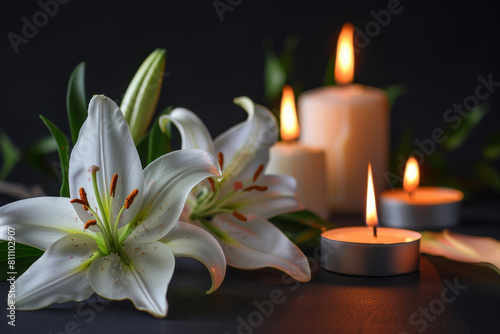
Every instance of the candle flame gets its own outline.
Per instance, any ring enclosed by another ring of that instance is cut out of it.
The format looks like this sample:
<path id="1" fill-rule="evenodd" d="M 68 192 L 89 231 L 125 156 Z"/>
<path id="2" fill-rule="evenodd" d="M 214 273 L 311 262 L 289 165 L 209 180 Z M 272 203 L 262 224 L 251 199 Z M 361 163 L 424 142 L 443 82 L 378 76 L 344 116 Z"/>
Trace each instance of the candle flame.
<path id="1" fill-rule="evenodd" d="M 367 196 L 366 207 L 366 222 L 368 226 L 376 227 L 378 224 L 376 204 L 374 190 L 373 182 L 372 173 L 371 163 L 369 163 L 368 170 Z"/>
<path id="2" fill-rule="evenodd" d="M 353 42 L 354 28 L 352 24 L 346 23 L 343 27 L 340 34 L 338 42 L 337 49 L 335 68 L 335 82 L 339 84 L 347 84 L 353 82 L 354 70 L 354 57 Z"/>
<path id="3" fill-rule="evenodd" d="M 410 157 L 407 162 L 404 175 L 404 180 L 403 185 L 406 192 L 410 193 L 410 194 L 414 192 L 419 185 L 419 169 L 417 160 L 413 157 Z"/>
<path id="4" fill-rule="evenodd" d="M 299 137 L 300 131 L 297 116 L 293 91 L 291 87 L 286 84 L 283 88 L 283 93 L 282 97 L 280 117 L 281 121 L 281 136 L 282 140 L 287 141 L 291 141 L 295 140 Z"/>

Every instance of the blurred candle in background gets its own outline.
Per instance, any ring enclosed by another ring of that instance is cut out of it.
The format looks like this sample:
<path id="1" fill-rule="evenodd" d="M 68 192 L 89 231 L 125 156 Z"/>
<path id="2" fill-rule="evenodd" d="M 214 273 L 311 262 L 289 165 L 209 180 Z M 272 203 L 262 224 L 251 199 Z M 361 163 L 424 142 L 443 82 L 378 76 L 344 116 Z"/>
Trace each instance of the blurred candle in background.
<path id="1" fill-rule="evenodd" d="M 364 208 L 363 192 L 365 188 L 364 181 L 359 175 L 363 175 L 367 164 L 371 160 L 373 169 L 375 188 L 380 189 L 386 188 L 384 173 L 388 170 L 389 138 L 389 106 L 387 96 L 384 90 L 352 83 L 354 73 L 353 26 L 345 23 L 339 38 L 335 70 L 335 80 L 339 86 L 327 86 L 305 92 L 299 96 L 299 113 L 302 132 L 300 139 L 302 144 L 325 150 L 326 159 L 327 193 L 330 213 L 341 212 L 362 212 Z"/>
<path id="2" fill-rule="evenodd" d="M 290 86 L 284 86 L 283 91 L 280 120 L 281 124 L 280 129 L 282 141 L 279 142 L 270 149 L 270 159 L 266 169 L 266 174 L 281 174 L 293 176 L 297 182 L 297 196 L 300 202 L 308 209 L 314 212 L 324 218 L 328 218 L 328 212 L 326 194 L 325 167 L 325 156 L 323 150 L 302 145 L 297 142 L 300 131 L 296 111 L 293 91 Z"/>
<path id="3" fill-rule="evenodd" d="M 407 162 L 404 175 L 403 188 L 390 189 L 381 193 L 381 221 L 383 226 L 400 227 L 418 230 L 426 229 L 439 230 L 456 226 L 460 219 L 460 206 L 464 196 L 463 192 L 455 189 L 442 187 L 419 187 L 420 175 L 418 163 L 414 157 L 410 157 Z"/>

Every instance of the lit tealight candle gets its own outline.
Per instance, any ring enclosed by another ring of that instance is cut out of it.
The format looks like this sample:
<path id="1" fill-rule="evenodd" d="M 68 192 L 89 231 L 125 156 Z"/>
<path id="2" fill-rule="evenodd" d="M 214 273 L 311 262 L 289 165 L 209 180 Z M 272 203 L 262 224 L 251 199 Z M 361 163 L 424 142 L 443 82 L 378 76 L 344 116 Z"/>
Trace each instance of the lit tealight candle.
<path id="1" fill-rule="evenodd" d="M 411 157 L 407 163 L 404 176 L 403 188 L 387 190 L 381 193 L 381 222 L 384 226 L 409 228 L 418 230 L 423 229 L 439 229 L 448 228 L 456 225 L 459 222 L 460 204 L 463 199 L 463 193 L 455 189 L 440 187 L 419 187 L 419 172 L 418 163 L 415 158 Z"/>
<path id="2" fill-rule="evenodd" d="M 266 174 L 282 174 L 292 176 L 296 179 L 297 183 L 296 193 L 299 200 L 306 208 L 316 213 L 324 218 L 328 218 L 328 213 L 326 193 L 325 168 L 325 155 L 323 150 L 302 145 L 297 142 L 300 131 L 295 106 L 293 91 L 290 86 L 283 87 L 283 94 L 281 108 L 281 135 L 282 141 L 275 144 L 270 150 L 270 157 L 266 169 Z"/>
<path id="3" fill-rule="evenodd" d="M 367 226 L 339 228 L 323 232 L 321 236 L 322 264 L 323 268 L 330 271 L 343 274 L 362 276 L 389 276 L 409 273 L 417 271 L 419 267 L 419 249 L 421 235 L 417 232 L 395 228 L 378 227 L 377 211 L 371 169 L 369 164 L 366 209 L 366 220 Z"/>

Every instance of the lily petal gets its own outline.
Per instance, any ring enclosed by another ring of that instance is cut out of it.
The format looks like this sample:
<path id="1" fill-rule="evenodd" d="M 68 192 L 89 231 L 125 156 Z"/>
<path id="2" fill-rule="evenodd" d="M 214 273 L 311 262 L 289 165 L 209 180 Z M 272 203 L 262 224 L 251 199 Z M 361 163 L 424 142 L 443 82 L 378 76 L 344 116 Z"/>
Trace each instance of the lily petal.
<path id="1" fill-rule="evenodd" d="M 174 270 L 175 262 L 174 256 L 168 246 L 160 242 L 135 245 L 127 242 L 123 248 L 128 258 L 129 264 L 124 263 L 120 257 L 114 253 L 94 260 L 89 269 L 88 275 L 91 287 L 98 294 L 105 298 L 116 300 L 131 299 L 137 309 L 146 311 L 156 317 L 165 317 L 167 313 L 166 291 Z"/>
<path id="2" fill-rule="evenodd" d="M 442 233 L 436 232 L 421 232 L 422 236 L 421 243 L 421 252 L 426 253 L 431 255 L 442 256 L 453 260 L 470 263 L 489 263 L 495 266 L 500 274 L 500 241 L 487 237 L 480 237 L 470 236 L 452 232 L 444 229 Z"/>
<path id="3" fill-rule="evenodd" d="M 228 206 L 245 215 L 256 214 L 262 218 L 267 219 L 283 213 L 300 210 L 302 206 L 298 201 L 295 193 L 296 185 L 296 180 L 292 177 L 284 175 L 263 175 L 259 177 L 257 184 L 268 189 L 263 191 L 253 190 L 243 192 L 240 196 L 236 197 L 234 201 L 228 203 Z"/>
<path id="4" fill-rule="evenodd" d="M 218 165 L 214 157 L 208 152 L 197 149 L 187 149 L 168 153 L 149 164 L 144 171 L 145 189 L 141 212 L 139 212 L 138 218 L 142 223 L 130 234 L 129 239 L 133 238 L 141 242 L 149 242 L 157 240 L 166 235 L 177 221 L 182 211 L 188 195 L 192 188 L 207 177 L 220 175 Z"/>
<path id="5" fill-rule="evenodd" d="M 16 235 L 16 242 L 29 245 L 44 250 L 61 238 L 69 234 L 76 233 L 84 233 L 84 225 L 75 212 L 73 206 L 68 198 L 50 197 L 40 197 L 17 201 L 6 205 L 0 208 L 0 239 L 7 240 L 9 229 L 15 229 Z"/>
<path id="6" fill-rule="evenodd" d="M 169 246 L 173 252 L 175 257 L 187 257 L 195 259 L 201 262 L 206 266 L 210 273 L 212 278 L 212 287 L 205 293 L 209 294 L 216 290 L 221 284 L 224 278 L 226 270 L 226 262 L 223 250 L 217 240 L 208 232 L 194 225 L 182 222 L 178 222 L 172 230 L 163 238 L 159 240 Z"/>
<path id="7" fill-rule="evenodd" d="M 90 297 L 94 293 L 88 282 L 87 275 L 87 270 L 93 257 L 97 255 L 98 249 L 97 245 L 92 237 L 84 234 L 77 234 L 75 235 L 68 235 L 57 241 L 23 274 L 16 280 L 15 305 L 18 309 L 30 310 L 42 308 L 54 303 L 60 303 L 72 300 L 78 301 L 82 301 Z"/>
<path id="8" fill-rule="evenodd" d="M 123 211 L 120 219 L 119 228 L 129 221 L 137 214 L 141 202 L 143 187 L 143 176 L 141 163 L 127 124 L 122 113 L 114 101 L 102 95 L 92 97 L 89 106 L 89 116 L 81 128 L 77 142 L 71 153 L 69 168 L 69 181 L 71 198 L 79 198 L 79 190 L 82 186 L 87 192 L 89 203 L 96 210 L 97 204 L 95 197 L 89 169 L 93 164 L 101 169 L 96 173 L 99 192 L 104 207 L 108 207 L 109 195 L 112 178 L 115 173 L 119 175 L 114 198 L 112 202 L 113 222 L 127 197 L 134 189 L 138 189 L 139 193 L 130 209 Z M 79 210 L 79 214 L 82 221 L 86 221 L 93 218 L 86 212 Z M 100 213 L 101 217 L 107 213 Z"/>
<path id="9" fill-rule="evenodd" d="M 252 177 L 261 164 L 266 165 L 269 159 L 269 148 L 274 145 L 277 139 L 277 124 L 275 118 L 269 110 L 262 106 L 255 104 L 247 96 L 234 99 L 235 103 L 242 107 L 248 114 L 247 120 L 231 128 L 219 136 L 215 140 L 215 152 L 222 152 L 224 155 L 224 160 L 228 162 L 224 168 L 223 174 L 226 179 L 239 179 L 239 181 L 244 181 Z"/>
<path id="10" fill-rule="evenodd" d="M 182 142 L 182 149 L 196 148 L 205 150 L 215 155 L 213 141 L 208 129 L 198 116 L 188 109 L 182 108 L 175 108 L 170 114 L 161 116 L 159 120 L 160 128 L 164 129 L 170 120 L 175 125 L 181 134 Z"/>
<path id="11" fill-rule="evenodd" d="M 308 260 L 298 247 L 294 244 L 276 227 L 271 223 L 261 217 L 253 216 L 249 217 L 246 222 L 240 221 L 231 215 L 226 214 L 216 216 L 211 223 L 228 235 L 234 240 L 227 242 L 228 241 L 219 240 L 226 256 L 226 260 L 228 264 L 234 267 L 242 269 L 257 269 L 265 267 L 273 267 L 285 272 L 298 281 L 305 282 L 310 280 L 311 276 Z"/>

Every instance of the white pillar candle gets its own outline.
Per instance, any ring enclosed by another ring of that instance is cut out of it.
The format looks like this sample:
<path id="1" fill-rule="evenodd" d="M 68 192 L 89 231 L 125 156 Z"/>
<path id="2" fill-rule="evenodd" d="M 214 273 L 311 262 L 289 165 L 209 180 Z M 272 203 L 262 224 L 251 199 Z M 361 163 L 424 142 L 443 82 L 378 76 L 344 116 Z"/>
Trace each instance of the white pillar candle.
<path id="1" fill-rule="evenodd" d="M 350 85 L 343 87 L 324 87 L 304 93 L 299 98 L 300 121 L 302 131 L 300 141 L 305 145 L 325 150 L 326 160 L 327 188 L 329 209 L 333 212 L 349 212 L 362 211 L 364 206 L 363 194 L 365 181 L 360 177 L 369 161 L 372 162 L 375 186 L 379 189 L 385 188 L 384 173 L 388 170 L 389 128 L 389 108 L 386 94 L 381 90 L 374 88 L 358 85 Z"/>
<path id="2" fill-rule="evenodd" d="M 284 141 L 276 143 L 270 150 L 270 158 L 266 168 L 266 174 L 282 174 L 291 176 L 295 178 L 297 183 L 296 193 L 299 201 L 308 209 L 314 212 L 324 218 L 328 218 L 328 213 L 326 194 L 325 167 L 325 155 L 323 150 L 309 147 L 300 144 L 295 140 L 299 135 L 299 128 L 297 120 L 293 92 L 290 86 L 283 87 L 283 97 L 281 109 L 281 136 Z"/>
<path id="3" fill-rule="evenodd" d="M 325 167 L 325 156 L 324 151 L 304 146 L 296 142 L 286 143 L 288 142 L 279 142 L 270 149 L 270 159 L 266 169 L 266 174 L 281 174 L 293 176 L 297 182 L 297 196 L 300 202 L 308 209 L 314 212 L 324 218 L 328 218 L 328 210 L 326 196 Z"/>
<path id="4" fill-rule="evenodd" d="M 375 186 L 379 189 L 385 189 L 384 173 L 388 170 L 389 128 L 389 106 L 387 96 L 384 91 L 376 88 L 354 84 L 346 84 L 352 80 L 354 64 L 352 48 L 352 32 L 346 39 L 351 44 L 346 47 L 343 46 L 344 29 L 339 39 L 339 45 L 337 55 L 337 62 L 345 61 L 350 63 L 350 67 L 336 65 L 336 81 L 346 85 L 321 87 L 301 94 L 298 101 L 301 130 L 300 142 L 306 145 L 319 148 L 325 150 L 326 160 L 327 188 L 328 203 L 331 212 L 362 212 L 364 205 L 363 195 L 364 187 L 364 180 L 358 176 L 363 175 L 367 164 L 371 161 L 373 168 Z M 342 74 L 348 76 L 338 78 L 337 74 Z M 344 51 L 349 48 L 349 52 Z"/>

